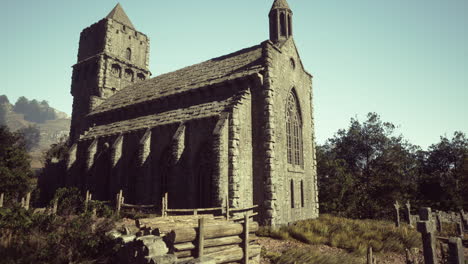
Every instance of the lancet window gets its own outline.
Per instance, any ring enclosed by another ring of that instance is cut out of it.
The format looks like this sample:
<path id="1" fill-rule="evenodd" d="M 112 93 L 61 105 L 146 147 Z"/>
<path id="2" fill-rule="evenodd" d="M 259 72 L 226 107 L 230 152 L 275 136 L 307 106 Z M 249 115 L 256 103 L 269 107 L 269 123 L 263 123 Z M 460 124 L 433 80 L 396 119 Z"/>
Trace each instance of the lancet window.
<path id="1" fill-rule="evenodd" d="M 298 101 L 296 96 L 294 90 L 292 90 L 289 95 L 286 105 L 286 126 L 287 148 L 287 155 L 288 163 L 294 165 L 303 167 L 303 153 L 302 130 L 302 123 Z"/>

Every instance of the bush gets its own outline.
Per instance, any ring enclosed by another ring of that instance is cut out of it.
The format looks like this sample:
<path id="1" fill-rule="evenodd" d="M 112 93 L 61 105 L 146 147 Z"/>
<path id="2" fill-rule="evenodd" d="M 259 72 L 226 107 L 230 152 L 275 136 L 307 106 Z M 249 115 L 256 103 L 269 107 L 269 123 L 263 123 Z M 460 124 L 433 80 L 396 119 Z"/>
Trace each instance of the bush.
<path id="1" fill-rule="evenodd" d="M 17 207 L 15 208 L 0 208 L 0 251 L 4 256 L 1 263 L 81 263 L 86 261 L 107 259 L 114 255 L 116 247 L 115 243 L 104 234 L 113 228 L 113 219 L 94 219 L 90 213 L 74 216 L 57 216 L 42 214 L 34 214 L 21 208 Z"/>

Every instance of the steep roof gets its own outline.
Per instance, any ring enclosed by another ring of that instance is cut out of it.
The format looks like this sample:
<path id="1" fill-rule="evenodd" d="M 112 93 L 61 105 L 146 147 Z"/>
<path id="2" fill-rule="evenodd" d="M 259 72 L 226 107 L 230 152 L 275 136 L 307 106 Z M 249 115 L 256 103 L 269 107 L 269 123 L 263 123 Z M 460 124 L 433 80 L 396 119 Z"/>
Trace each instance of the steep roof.
<path id="1" fill-rule="evenodd" d="M 170 73 L 163 74 L 151 79 L 128 86 L 117 93 L 105 101 L 90 114 L 92 115 L 145 102 L 150 101 L 170 95 L 179 93 L 213 84 L 221 83 L 228 80 L 240 78 L 260 72 L 264 69 L 264 61 L 262 57 L 262 45 L 255 46 L 241 50 L 231 54 L 209 60 L 198 64 L 186 67 Z"/>
<path id="2" fill-rule="evenodd" d="M 190 120 L 206 118 L 208 117 L 217 116 L 240 100 L 242 94 L 240 95 L 235 95 L 221 101 L 215 101 L 197 105 L 194 105 L 187 108 L 182 108 L 151 115 L 143 116 L 132 119 L 125 120 L 103 125 L 93 127 L 79 140 L 86 140 L 106 136 L 116 135 L 122 133 L 165 125 L 183 122 Z"/>
<path id="3" fill-rule="evenodd" d="M 106 17 L 106 18 L 115 20 L 125 25 L 134 29 L 136 29 L 135 28 L 123 9 L 119 2 Z"/>
<path id="4" fill-rule="evenodd" d="M 289 6 L 287 2 L 287 0 L 275 0 L 275 1 L 272 6 L 271 10 L 276 9 L 290 9 Z"/>

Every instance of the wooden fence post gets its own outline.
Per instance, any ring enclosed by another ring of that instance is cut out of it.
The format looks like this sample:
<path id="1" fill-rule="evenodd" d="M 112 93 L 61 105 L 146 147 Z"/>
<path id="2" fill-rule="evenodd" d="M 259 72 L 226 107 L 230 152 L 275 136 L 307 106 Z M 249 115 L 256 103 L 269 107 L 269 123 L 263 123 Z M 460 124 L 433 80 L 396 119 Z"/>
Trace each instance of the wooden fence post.
<path id="1" fill-rule="evenodd" d="M 117 195 L 116 200 L 116 213 L 119 217 L 120 214 L 121 208 L 121 206 L 123 202 L 123 192 L 121 189 Z"/>
<path id="2" fill-rule="evenodd" d="M 29 210 L 30 206 L 31 192 L 28 192 L 26 196 L 25 203 L 25 209 L 28 210 Z"/>
<path id="3" fill-rule="evenodd" d="M 167 209 L 168 211 L 168 194 L 169 193 L 165 192 L 164 197 L 164 216 L 167 216 L 168 214 Z"/>
<path id="4" fill-rule="evenodd" d="M 395 206 L 395 211 L 396 215 L 395 216 L 395 223 L 396 227 L 400 227 L 400 217 L 399 213 L 400 205 L 397 200 L 396 202 L 395 200 L 394 208 Z"/>
<path id="5" fill-rule="evenodd" d="M 89 204 L 89 194 L 90 196 L 89 190 L 87 190 L 85 196 L 85 212 L 87 212 Z"/>
<path id="6" fill-rule="evenodd" d="M 58 199 L 55 199 L 54 202 L 52 212 L 53 215 L 56 215 L 57 214 L 58 206 Z"/>
<path id="7" fill-rule="evenodd" d="M 3 206 L 4 200 L 4 193 L 1 193 L 0 196 L 0 208 L 4 207 Z"/>
<path id="8" fill-rule="evenodd" d="M 439 233 L 442 232 L 442 222 L 441 213 L 442 212 L 438 211 L 436 213 L 436 224 L 437 230 Z"/>
<path id="9" fill-rule="evenodd" d="M 369 247 L 367 253 L 367 264 L 374 264 L 374 260 L 373 251 L 372 247 Z"/>
<path id="10" fill-rule="evenodd" d="M 425 264 L 437 264 L 438 262 L 436 252 L 436 245 L 435 228 L 434 223 L 431 219 L 431 208 L 421 208 L 419 214 L 420 212 L 420 217 L 421 221 L 417 223 L 417 229 L 422 235 L 423 245 L 423 249 Z"/>
<path id="11" fill-rule="evenodd" d="M 458 264 L 465 264 L 464 251 L 462 243 L 462 239 L 458 237 L 451 237 L 448 244 L 449 250 L 449 263 Z"/>
<path id="12" fill-rule="evenodd" d="M 244 257 L 242 263 L 243 264 L 248 264 L 249 258 L 249 218 L 249 214 L 248 212 L 244 214 L 244 219 L 243 238 L 243 245 Z"/>
<path id="13" fill-rule="evenodd" d="M 228 196 L 226 196 L 226 220 L 229 220 L 230 216 L 230 209 Z"/>
<path id="14" fill-rule="evenodd" d="M 205 218 L 201 217 L 203 218 L 199 218 L 198 225 L 198 253 L 197 257 L 199 258 L 203 257 L 204 253 L 204 240 Z"/>

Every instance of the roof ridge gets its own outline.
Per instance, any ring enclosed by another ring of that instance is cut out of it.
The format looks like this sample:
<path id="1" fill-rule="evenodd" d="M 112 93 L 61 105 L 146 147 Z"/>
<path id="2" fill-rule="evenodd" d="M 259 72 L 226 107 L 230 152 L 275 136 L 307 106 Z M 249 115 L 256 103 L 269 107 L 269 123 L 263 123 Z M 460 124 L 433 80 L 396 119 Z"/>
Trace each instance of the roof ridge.
<path id="1" fill-rule="evenodd" d="M 134 29 L 135 29 L 134 25 L 132 23 L 120 4 L 121 3 L 117 3 L 117 4 L 106 17 L 108 19 L 112 19 L 121 23 Z"/>

